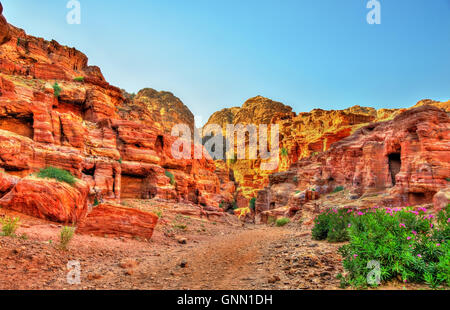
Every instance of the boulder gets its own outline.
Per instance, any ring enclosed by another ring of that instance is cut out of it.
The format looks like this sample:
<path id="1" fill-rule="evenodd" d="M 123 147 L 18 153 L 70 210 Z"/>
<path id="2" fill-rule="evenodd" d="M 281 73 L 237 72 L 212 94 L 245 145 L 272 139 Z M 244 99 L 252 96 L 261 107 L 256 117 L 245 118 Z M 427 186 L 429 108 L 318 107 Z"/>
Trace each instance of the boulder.
<path id="1" fill-rule="evenodd" d="M 152 213 L 110 204 L 101 204 L 93 208 L 93 209 L 84 220 L 81 221 L 78 226 L 76 232 L 82 234 L 91 234 L 99 236 L 103 236 L 105 235 L 112 236 L 139 237 L 149 239 L 152 237 L 154 229 L 158 221 L 158 216 Z"/>
<path id="2" fill-rule="evenodd" d="M 0 200 L 0 207 L 16 211 L 34 217 L 67 224 L 76 223 L 86 215 L 88 209 L 87 198 L 89 191 L 89 187 L 84 181 L 78 180 L 73 186 L 66 183 L 51 179 L 42 179 L 34 177 L 27 177 L 18 181 L 16 185 L 5 195 Z"/>

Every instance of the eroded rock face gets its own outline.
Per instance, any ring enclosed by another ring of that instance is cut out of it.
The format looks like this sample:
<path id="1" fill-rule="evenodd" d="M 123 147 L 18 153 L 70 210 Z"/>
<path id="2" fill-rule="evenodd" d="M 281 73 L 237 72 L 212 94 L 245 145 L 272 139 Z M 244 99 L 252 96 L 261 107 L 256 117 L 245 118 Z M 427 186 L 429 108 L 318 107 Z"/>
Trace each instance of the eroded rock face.
<path id="1" fill-rule="evenodd" d="M 280 200 L 275 197 L 294 196 L 292 188 L 296 190 L 314 189 L 318 192 L 328 193 L 338 186 L 344 187 L 356 198 L 371 190 L 375 190 L 387 193 L 377 203 L 407 206 L 426 203 L 431 203 L 435 194 L 448 185 L 447 179 L 450 171 L 450 119 L 446 111 L 432 105 L 423 105 L 417 108 L 406 110 L 396 116 L 393 120 L 370 124 L 359 129 L 352 135 L 332 145 L 328 151 L 301 160 L 291 166 L 288 172 L 277 173 L 270 177 L 270 187 L 258 197 L 257 206 L 263 209 L 273 209 L 287 205 L 296 205 L 291 202 L 286 202 L 287 198 Z M 286 190 L 280 192 L 280 186 Z"/>
<path id="2" fill-rule="evenodd" d="M 225 109 L 212 115 L 207 124 L 219 124 L 224 130 L 227 124 L 253 124 L 257 125 L 270 123 L 279 125 L 280 151 L 278 168 L 274 171 L 265 171 L 261 169 L 262 159 L 254 160 L 220 161 L 216 161 L 216 165 L 221 167 L 225 165 L 233 171 L 239 191 L 247 198 L 256 197 L 258 192 L 270 184 L 272 177 L 278 178 L 284 174 L 277 174 L 273 177 L 273 173 L 285 171 L 300 160 L 318 155 L 329 150 L 334 144 L 350 136 L 361 128 L 370 124 L 391 120 L 409 109 L 382 109 L 378 110 L 367 107 L 356 106 L 343 110 L 333 110 L 329 111 L 317 109 L 307 113 L 293 113 L 291 108 L 282 104 L 263 97 L 259 96 L 250 99 L 240 108 Z M 440 102 L 427 99 L 418 102 L 413 108 L 423 106 L 440 108 L 450 112 L 450 102 Z M 305 168 L 304 178 L 309 178 L 314 171 L 311 167 Z M 239 145 L 235 144 L 235 149 L 244 147 L 244 143 L 248 146 L 248 139 Z"/>
<path id="3" fill-rule="evenodd" d="M 280 149 L 282 151 L 279 157 L 279 166 L 273 171 L 265 171 L 261 169 L 262 160 L 240 160 L 233 162 L 227 161 L 228 167 L 232 169 L 240 189 L 247 198 L 256 197 L 258 191 L 269 185 L 269 176 L 278 171 L 285 171 L 294 163 L 313 154 L 323 152 L 329 149 L 333 143 L 349 136 L 362 125 L 375 121 L 386 119 L 399 112 L 395 110 L 378 110 L 357 106 L 345 110 L 335 111 L 328 111 L 317 109 L 307 113 L 293 113 L 292 108 L 283 104 L 263 97 L 257 96 L 248 100 L 240 107 L 222 110 L 213 114 L 207 124 L 218 124 L 225 130 L 227 124 L 252 124 L 256 125 L 269 124 L 269 129 L 273 123 L 279 126 Z M 248 138 L 240 144 L 235 143 L 235 148 L 244 147 L 244 143 L 248 144 Z M 223 162 L 217 161 L 218 165 L 223 165 Z"/>
<path id="4" fill-rule="evenodd" d="M 136 96 L 124 96 L 128 98 L 120 107 L 120 112 L 123 117 L 127 119 L 131 119 L 135 121 L 141 121 L 148 122 L 151 120 L 157 128 L 167 134 L 171 134 L 172 128 L 178 124 L 184 124 L 189 125 L 192 135 L 194 131 L 194 116 L 187 106 L 185 106 L 181 100 L 169 92 L 161 91 L 159 92 L 150 88 L 146 88 L 139 91 Z"/>
<path id="5" fill-rule="evenodd" d="M 5 18 L 2 14 L 3 12 L 3 8 L 1 2 L 0 4 L 0 44 L 2 44 L 10 40 L 9 26 Z"/>
<path id="6" fill-rule="evenodd" d="M 47 166 L 51 166 L 67 170 L 89 186 L 89 202 L 100 201 L 119 202 L 121 198 L 157 198 L 196 203 L 217 208 L 221 200 L 230 200 L 229 194 L 221 195 L 222 184 L 214 172 L 216 168 L 211 159 L 191 160 L 180 160 L 172 156 L 171 147 L 176 138 L 170 136 L 170 126 L 181 122 L 193 127 L 193 115 L 180 100 L 170 93 L 144 89 L 134 98 L 127 96 L 118 88 L 109 84 L 103 77 L 100 68 L 88 65 L 88 58 L 76 49 L 62 46 L 55 41 L 48 41 L 28 35 L 22 30 L 8 25 L 10 40 L 0 46 L 0 166 L 6 173 L 19 177 L 25 177 Z"/>
<path id="7" fill-rule="evenodd" d="M 130 237 L 139 237 L 148 239 L 152 239 L 153 231 L 158 221 L 158 217 L 152 213 L 110 204 L 102 204 L 93 208 L 89 215 L 79 223 L 76 232 L 82 234 L 91 234 L 99 236 L 115 236 L 119 237 L 123 236 Z"/>
<path id="8" fill-rule="evenodd" d="M 40 179 L 33 177 L 27 177 L 20 180 L 10 180 L 9 185 L 9 192 L 0 199 L 0 207 L 12 210 L 35 217 L 63 223 L 76 223 L 85 216 L 88 210 L 87 198 L 89 192 L 89 188 L 87 184 L 79 179 L 74 186 L 64 183 L 49 179 Z M 2 180 L 8 179 L 7 175 L 0 173 L 0 184 L 6 184 Z"/>

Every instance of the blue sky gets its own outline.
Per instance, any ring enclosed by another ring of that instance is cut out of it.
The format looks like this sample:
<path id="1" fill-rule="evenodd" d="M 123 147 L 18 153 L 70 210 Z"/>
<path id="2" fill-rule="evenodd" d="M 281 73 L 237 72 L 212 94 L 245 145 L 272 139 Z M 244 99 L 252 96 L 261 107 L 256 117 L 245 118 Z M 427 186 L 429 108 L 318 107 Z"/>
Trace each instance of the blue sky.
<path id="1" fill-rule="evenodd" d="M 127 1 L 81 0 L 81 25 L 66 24 L 67 0 L 3 0 L 4 14 L 9 22 L 26 30 L 29 34 L 56 40 L 62 44 L 75 47 L 88 55 L 90 64 L 100 66 L 107 81 L 132 93 L 146 87 L 173 92 L 196 114 L 205 120 L 214 112 L 226 107 L 239 106 L 248 98 L 260 95 L 288 104 L 297 112 L 309 111 L 314 108 L 340 109 L 355 105 L 389 108 L 409 107 L 421 99 L 450 100 L 450 0 L 381 0 L 381 25 L 370 25 L 366 23 L 367 0 L 181 0 L 134 0 Z"/>

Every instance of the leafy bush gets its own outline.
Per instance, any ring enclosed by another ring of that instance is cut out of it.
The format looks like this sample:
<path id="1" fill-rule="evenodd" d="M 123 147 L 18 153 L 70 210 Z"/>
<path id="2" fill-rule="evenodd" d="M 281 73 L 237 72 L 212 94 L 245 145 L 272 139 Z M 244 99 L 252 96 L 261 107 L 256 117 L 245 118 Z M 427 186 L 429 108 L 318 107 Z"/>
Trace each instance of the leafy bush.
<path id="1" fill-rule="evenodd" d="M 279 218 L 281 219 L 277 219 L 275 223 L 277 227 L 281 227 L 287 225 L 290 221 L 290 219 L 286 218 Z"/>
<path id="2" fill-rule="evenodd" d="M 359 288 L 368 287 L 367 275 L 370 270 L 367 266 L 370 261 L 377 261 L 380 265 L 380 281 L 385 282 L 397 278 L 405 282 L 426 283 L 432 287 L 437 287 L 441 285 L 450 285 L 450 216 L 450 205 L 438 215 L 436 222 L 433 215 L 427 215 L 425 209 L 413 210 L 409 208 L 403 209 L 373 209 L 363 212 L 353 213 L 350 219 L 350 223 L 347 229 L 350 243 L 341 247 L 338 252 L 344 257 L 343 264 L 344 268 L 347 272 L 347 276 L 341 276 L 341 283 Z"/>
<path id="3" fill-rule="evenodd" d="M 84 77 L 75 77 L 74 80 L 76 82 L 84 82 Z"/>
<path id="4" fill-rule="evenodd" d="M 66 250 L 69 243 L 72 240 L 75 230 L 73 227 L 69 227 L 65 226 L 61 229 L 60 236 L 60 247 L 65 250 Z"/>
<path id="5" fill-rule="evenodd" d="M 165 171 L 165 175 L 169 178 L 170 178 L 170 184 L 173 186 L 175 186 L 176 183 L 174 175 L 169 171 Z"/>
<path id="6" fill-rule="evenodd" d="M 339 186 L 335 188 L 332 193 L 337 193 L 343 191 L 345 188 L 343 186 Z"/>
<path id="7" fill-rule="evenodd" d="M 56 81 L 54 85 L 53 84 L 54 96 L 58 98 L 59 97 L 62 90 L 62 89 L 58 84 Z"/>
<path id="8" fill-rule="evenodd" d="M 5 236 L 14 236 L 16 231 L 20 224 L 20 222 L 19 224 L 20 218 L 16 217 L 17 218 L 11 218 L 7 216 L 6 216 L 2 219 L 0 219 L 0 223 L 2 224 L 2 235 Z"/>
<path id="9" fill-rule="evenodd" d="M 118 161 L 121 165 L 123 161 L 121 157 Z"/>
<path id="10" fill-rule="evenodd" d="M 252 198 L 249 203 L 249 207 L 251 210 L 255 210 L 256 200 L 256 198 Z"/>
<path id="11" fill-rule="evenodd" d="M 93 206 L 95 207 L 99 205 L 100 203 L 98 199 L 96 198 L 94 198 L 94 201 Z"/>
<path id="12" fill-rule="evenodd" d="M 232 206 L 233 210 L 239 209 L 238 208 L 237 201 L 235 200 L 234 199 Z"/>
<path id="13" fill-rule="evenodd" d="M 286 157 L 290 154 L 288 154 L 288 150 L 287 149 L 283 147 L 281 150 L 281 155 Z"/>
<path id="14" fill-rule="evenodd" d="M 448 177 L 447 176 L 446 181 L 450 182 L 450 177 Z"/>
<path id="15" fill-rule="evenodd" d="M 348 241 L 349 237 L 347 232 L 347 228 L 349 227 L 353 211 L 353 209 L 349 208 L 338 209 L 331 209 L 327 210 L 314 219 L 314 226 L 312 230 L 312 236 L 314 240 L 327 240 L 330 242 L 339 242 Z"/>
<path id="16" fill-rule="evenodd" d="M 44 169 L 41 169 L 37 176 L 40 178 L 49 178 L 58 180 L 58 181 L 67 183 L 73 186 L 76 182 L 76 178 L 68 171 L 53 167 L 48 167 Z"/>

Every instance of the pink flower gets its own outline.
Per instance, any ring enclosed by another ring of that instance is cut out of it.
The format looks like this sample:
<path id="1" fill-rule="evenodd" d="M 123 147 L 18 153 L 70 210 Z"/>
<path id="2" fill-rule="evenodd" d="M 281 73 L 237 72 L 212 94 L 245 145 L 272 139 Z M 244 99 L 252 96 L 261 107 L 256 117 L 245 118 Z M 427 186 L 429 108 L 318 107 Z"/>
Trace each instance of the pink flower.
<path id="1" fill-rule="evenodd" d="M 356 213 L 360 216 L 365 215 L 363 214 L 365 213 L 361 212 Z"/>
<path id="2" fill-rule="evenodd" d="M 404 223 L 400 223 L 399 226 L 400 227 L 406 228 L 406 225 Z"/>
<path id="3" fill-rule="evenodd" d="M 436 246 L 438 247 L 442 244 L 439 243 L 437 243 Z"/>
<path id="4" fill-rule="evenodd" d="M 354 259 L 355 258 L 359 256 L 356 254 L 353 255 Z"/>
<path id="5" fill-rule="evenodd" d="M 450 223 L 450 218 L 448 218 L 447 223 Z"/>
<path id="6" fill-rule="evenodd" d="M 420 254 L 418 254 L 417 257 L 422 258 L 422 255 Z"/>
<path id="7" fill-rule="evenodd" d="M 407 283 L 407 279 L 403 279 L 405 280 L 402 282 Z"/>
<path id="8" fill-rule="evenodd" d="M 407 240 L 411 240 L 413 238 L 409 236 L 408 235 Z"/>
<path id="9" fill-rule="evenodd" d="M 415 231 L 413 231 L 411 232 L 415 235 L 417 235 L 417 232 Z"/>
<path id="10" fill-rule="evenodd" d="M 351 224 L 348 224 L 348 228 L 352 227 L 351 226 Z"/>
<path id="11" fill-rule="evenodd" d="M 431 222 L 430 224 L 430 228 L 433 228 L 434 226 Z"/>

